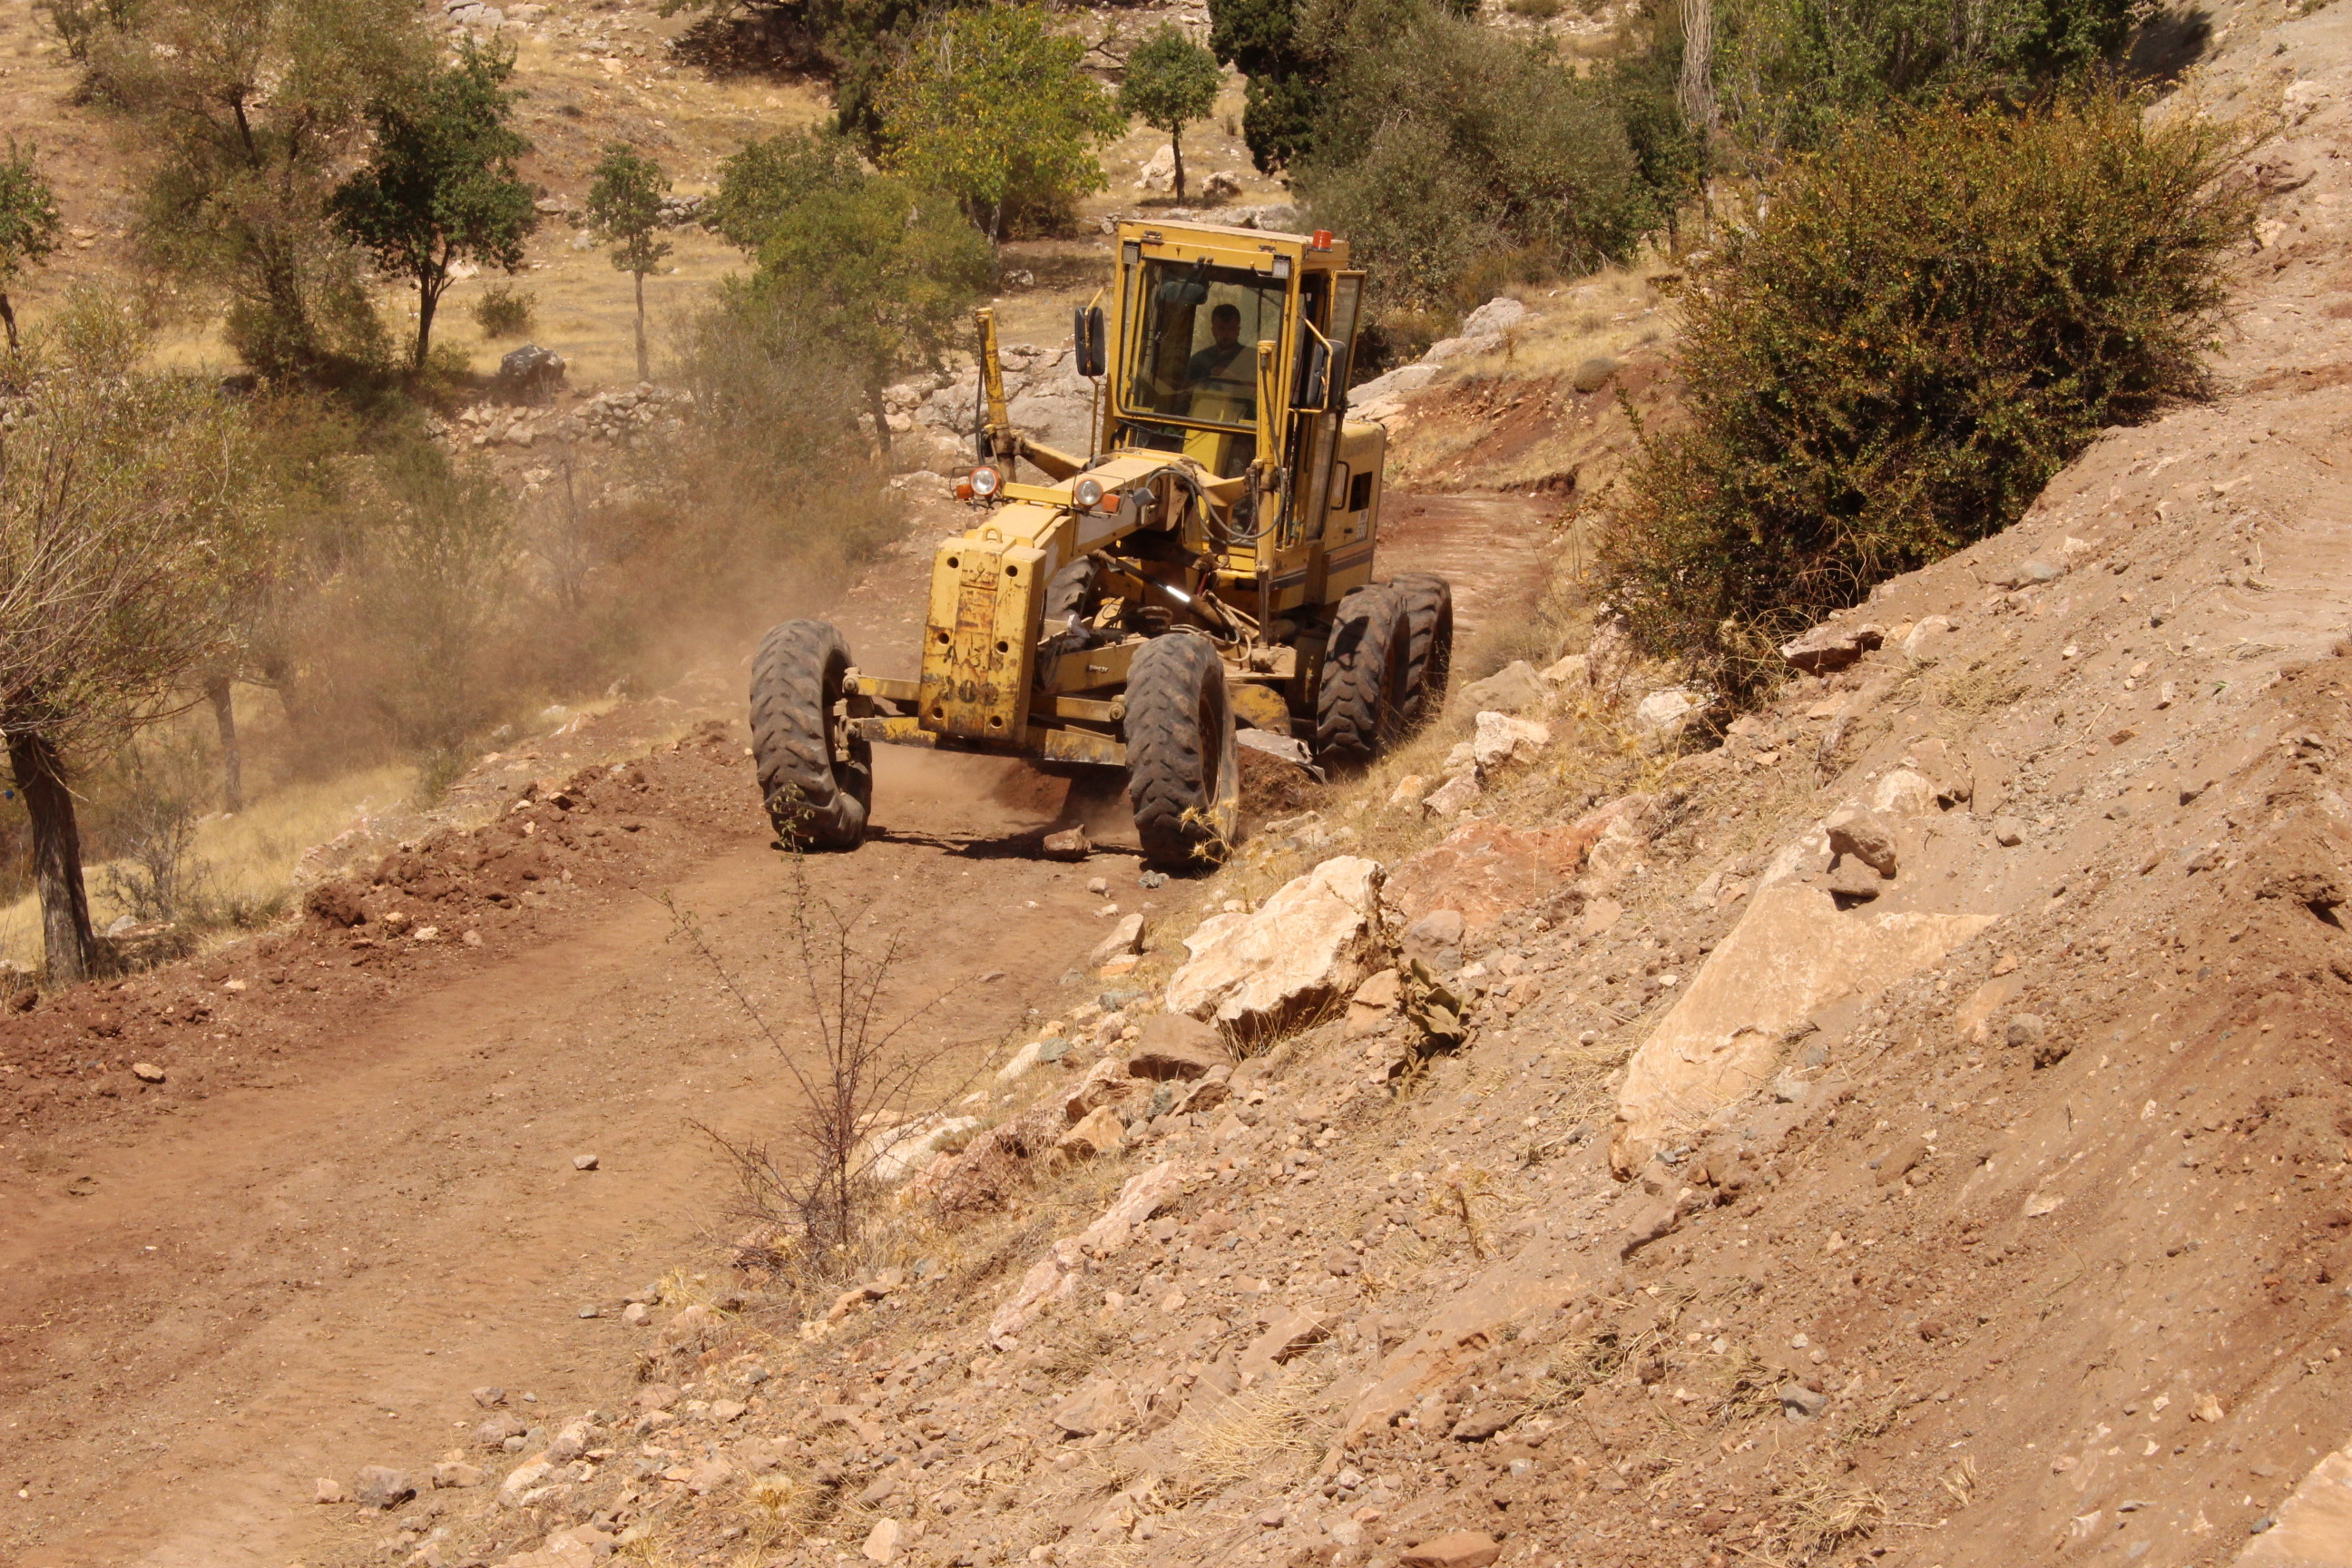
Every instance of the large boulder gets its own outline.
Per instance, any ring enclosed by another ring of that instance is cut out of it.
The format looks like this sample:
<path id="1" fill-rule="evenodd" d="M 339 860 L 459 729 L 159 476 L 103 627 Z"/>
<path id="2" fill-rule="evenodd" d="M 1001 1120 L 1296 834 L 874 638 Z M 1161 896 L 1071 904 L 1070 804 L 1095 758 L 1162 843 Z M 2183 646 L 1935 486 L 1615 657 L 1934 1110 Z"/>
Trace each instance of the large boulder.
<path id="1" fill-rule="evenodd" d="M 1159 1081 L 1200 1079 L 1220 1066 L 1230 1066 L 1234 1058 L 1222 1036 L 1213 1028 L 1182 1014 L 1161 1013 L 1144 1021 L 1137 1045 L 1126 1059 L 1126 1071 L 1133 1078 Z"/>
<path id="2" fill-rule="evenodd" d="M 1166 1009 L 1216 1025 L 1238 1038 L 1254 1038 L 1279 1030 L 1352 991 L 1378 965 L 1378 903 L 1381 872 L 1378 863 L 1360 857 L 1336 857 L 1286 884 L 1254 912 L 1220 914 L 1205 921 L 1183 941 L 1191 958 L 1170 977 L 1165 996 Z"/>
<path id="3" fill-rule="evenodd" d="M 551 402 L 563 384 L 567 363 L 561 354 L 528 342 L 503 356 L 493 384 L 493 395 L 510 403 L 544 404 Z"/>
<path id="4" fill-rule="evenodd" d="M 1872 996 L 1936 962 L 1994 921 L 1994 915 L 1842 911 L 1829 891 L 1790 879 L 1770 882 L 1752 895 L 1738 924 L 1701 965 L 1688 987 L 1632 1058 L 1620 1096 L 1609 1157 L 1621 1176 L 1634 1173 L 1657 1152 L 1694 1134 L 1717 1111 L 1770 1083 L 1778 1071 L 1785 1032 L 1822 1007 L 1848 995 Z"/>
<path id="5" fill-rule="evenodd" d="M 1552 698 L 1551 689 L 1527 660 L 1514 660 L 1494 674 L 1462 687 L 1459 702 L 1475 711 L 1491 710 L 1510 715 L 1543 709 Z"/>

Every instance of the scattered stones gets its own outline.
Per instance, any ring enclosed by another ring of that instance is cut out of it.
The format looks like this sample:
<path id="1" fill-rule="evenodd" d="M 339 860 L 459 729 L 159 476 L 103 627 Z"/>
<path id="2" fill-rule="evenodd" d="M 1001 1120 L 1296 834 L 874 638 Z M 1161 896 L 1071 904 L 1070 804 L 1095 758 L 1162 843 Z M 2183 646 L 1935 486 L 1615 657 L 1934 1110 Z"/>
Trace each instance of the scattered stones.
<path id="1" fill-rule="evenodd" d="M 1892 879 L 1897 874 L 1897 854 L 1895 832 L 1891 825 L 1874 811 L 1850 803 L 1832 814 L 1824 822 L 1831 849 L 1837 855 L 1860 860 L 1884 878 Z"/>
<path id="2" fill-rule="evenodd" d="M 2005 847 L 2015 847 L 2023 842 L 2026 826 L 2018 818 L 2008 816 L 1995 818 L 1990 826 L 1990 833 L 1996 844 Z"/>
<path id="3" fill-rule="evenodd" d="M 2043 584 L 2056 581 L 2065 574 L 2065 567 L 2053 565 L 2036 560 L 2028 560 L 2019 563 L 1993 580 L 2001 587 L 2013 589 Z"/>
<path id="4" fill-rule="evenodd" d="M 1461 967 L 1466 921 L 1459 910 L 1439 909 L 1426 913 L 1406 929 L 1400 941 L 1400 956 L 1407 962 L 1420 961 L 1434 974 L 1444 974 Z"/>
<path id="5" fill-rule="evenodd" d="M 1619 372 L 1619 361 L 1607 356 L 1591 356 L 1579 363 L 1570 375 L 1570 385 L 1577 393 L 1588 395 L 1601 390 Z"/>
<path id="6" fill-rule="evenodd" d="M 1133 1409 L 1116 1380 L 1101 1376 L 1087 1383 L 1054 1410 L 1049 1418 L 1067 1437 L 1081 1438 L 1113 1430 L 1133 1419 Z"/>
<path id="7" fill-rule="evenodd" d="M 572 1162 L 574 1171 L 588 1172 L 598 1170 L 600 1166 L 600 1157 L 596 1154 L 590 1152 L 574 1155 Z"/>
<path id="8" fill-rule="evenodd" d="M 1484 794 L 1475 770 L 1465 770 L 1452 778 L 1424 797 L 1422 803 L 1426 815 L 1442 818 L 1458 816 Z"/>
<path id="9" fill-rule="evenodd" d="M 633 1301 L 625 1306 L 621 1314 L 623 1321 L 629 1326 L 644 1326 L 651 1318 L 651 1310 L 646 1303 Z"/>
<path id="10" fill-rule="evenodd" d="M 1822 623 L 1779 649 L 1785 661 L 1805 673 L 1818 675 L 1843 669 L 1858 661 L 1864 653 L 1878 649 L 1884 643 L 1885 628 L 1871 623 L 1845 626 L 1832 621 Z"/>
<path id="11" fill-rule="evenodd" d="M 480 1424 L 475 1430 L 475 1438 L 481 1447 L 495 1449 L 501 1448 L 508 1439 L 522 1436 L 528 1429 L 521 1420 L 510 1415 L 498 1415 Z"/>
<path id="12" fill-rule="evenodd" d="M 1282 1026 L 1352 990 L 1370 970 L 1369 960 L 1377 944 L 1377 907 L 1381 868 L 1369 858 L 1335 857 L 1276 890 L 1256 912 L 1213 915 L 1183 941 L 1191 958 L 1170 977 L 1165 994 L 1166 1009 L 1215 1023 L 1228 1033 L 1246 1039 Z"/>
<path id="13" fill-rule="evenodd" d="M 1129 913 L 1118 918 L 1109 934 L 1095 946 L 1087 960 L 1088 967 L 1098 967 L 1117 958 L 1141 952 L 1144 943 L 1145 920 L 1140 913 Z"/>
<path id="14" fill-rule="evenodd" d="M 1350 997 L 1345 1028 L 1347 1037 L 1353 1037 L 1374 1032 L 1394 1015 L 1402 997 L 1401 976 L 1395 969 L 1384 969 L 1369 977 Z"/>
<path id="15" fill-rule="evenodd" d="M 1506 296 L 1496 296 L 1470 312 L 1462 322 L 1459 336 L 1471 337 L 1507 331 L 1520 325 L 1529 313 L 1523 301 Z"/>
<path id="16" fill-rule="evenodd" d="M 1405 1551 L 1399 1559 L 1401 1568 L 1487 1568 L 1500 1558 L 1502 1544 L 1483 1531 L 1455 1531 L 1427 1540 Z"/>
<path id="17" fill-rule="evenodd" d="M 885 1517 L 875 1523 L 860 1547 L 861 1554 L 870 1562 L 879 1564 L 887 1564 L 894 1562 L 899 1554 L 902 1526 L 897 1519 Z"/>
<path id="18" fill-rule="evenodd" d="M 152 1063 L 142 1061 L 133 1064 L 131 1070 L 135 1078 L 143 1083 L 159 1084 L 165 1081 L 166 1074 L 164 1068 Z"/>
<path id="19" fill-rule="evenodd" d="M 1549 745 L 1552 736 L 1549 726 L 1540 722 L 1515 718 L 1499 711 L 1478 712 L 1472 744 L 1472 760 L 1484 774 L 1526 761 Z"/>
<path id="20" fill-rule="evenodd" d="M 1065 1163 L 1083 1162 L 1118 1151 L 1124 1143 L 1127 1126 L 1114 1107 L 1101 1106 L 1091 1111 L 1069 1129 L 1054 1143 L 1055 1157 Z"/>
<path id="21" fill-rule="evenodd" d="M 1527 660 L 1514 660 L 1493 675 L 1461 687 L 1458 702 L 1474 711 L 1492 710 L 1503 714 L 1517 714 L 1543 709 L 1550 700 L 1551 689 Z"/>
<path id="22" fill-rule="evenodd" d="M 1799 1421 L 1817 1418 L 1826 1411 L 1831 1402 L 1828 1394 L 1792 1380 L 1782 1384 L 1778 1392 L 1784 1414 L 1791 1420 Z"/>
<path id="23" fill-rule="evenodd" d="M 358 1471 L 353 1490 L 354 1500 L 362 1507 L 389 1510 L 415 1497 L 417 1489 L 414 1480 L 404 1472 L 384 1466 L 367 1466 Z"/>
<path id="24" fill-rule="evenodd" d="M 1146 1019 L 1137 1044 L 1127 1058 L 1126 1070 L 1133 1078 L 1158 1081 L 1199 1079 L 1207 1077 L 1215 1068 L 1231 1066 L 1233 1058 L 1223 1037 L 1216 1029 L 1181 1014 L 1162 1013 Z"/>
<path id="25" fill-rule="evenodd" d="M 315 1481 L 314 1501 L 320 1504 L 340 1504 L 348 1500 L 348 1495 L 341 1482 L 333 1479 L 320 1478 Z"/>
<path id="26" fill-rule="evenodd" d="M 467 1462 L 462 1457 L 453 1456 L 436 1464 L 432 1469 L 431 1484 L 436 1489 L 470 1489 L 479 1487 L 487 1478 L 487 1472 L 482 1467 Z"/>
<path id="27" fill-rule="evenodd" d="M 1707 701 L 1702 695 L 1687 688 L 1672 688 L 1648 693 L 1636 705 L 1633 714 L 1635 731 L 1649 737 L 1668 738 L 1677 735 L 1707 708 Z"/>
<path id="28" fill-rule="evenodd" d="M 1092 850 L 1091 841 L 1083 825 L 1046 835 L 1042 841 L 1042 853 L 1046 859 L 1069 862 L 1080 862 L 1088 858 Z"/>

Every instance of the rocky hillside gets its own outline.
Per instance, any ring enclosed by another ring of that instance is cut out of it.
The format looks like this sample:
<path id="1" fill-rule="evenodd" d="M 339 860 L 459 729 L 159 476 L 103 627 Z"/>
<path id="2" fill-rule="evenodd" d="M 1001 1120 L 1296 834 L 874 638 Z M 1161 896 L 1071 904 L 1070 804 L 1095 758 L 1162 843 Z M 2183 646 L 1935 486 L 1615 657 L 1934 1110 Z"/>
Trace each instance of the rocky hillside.
<path id="1" fill-rule="evenodd" d="M 2352 804 L 2347 563 L 2352 556 L 2352 268 L 2346 253 L 2352 19 L 2231 17 L 2198 101 L 2283 125 L 2259 155 L 2268 201 L 2215 399 L 2101 439 L 2010 532 L 1904 580 L 1789 647 L 1787 684 L 1726 728 L 1629 658 L 1612 621 L 1458 694 L 1440 732 L 1364 784 L 1264 833 L 1188 918 L 1117 923 L 1132 873 L 1102 868 L 1105 942 L 1068 1003 L 947 1119 L 900 1129 L 893 1251 L 835 1300 L 797 1295 L 755 1233 L 723 1281 L 673 1280 L 607 1307 L 642 1323 L 640 1376 L 594 1409 L 530 1415 L 479 1389 L 483 1426 L 450 1452 L 382 1453 L 320 1489 L 348 1510 L 352 1559 L 569 1565 L 613 1552 L 695 1563 L 1525 1564 L 2340 1563 L 2352 1318 Z"/>

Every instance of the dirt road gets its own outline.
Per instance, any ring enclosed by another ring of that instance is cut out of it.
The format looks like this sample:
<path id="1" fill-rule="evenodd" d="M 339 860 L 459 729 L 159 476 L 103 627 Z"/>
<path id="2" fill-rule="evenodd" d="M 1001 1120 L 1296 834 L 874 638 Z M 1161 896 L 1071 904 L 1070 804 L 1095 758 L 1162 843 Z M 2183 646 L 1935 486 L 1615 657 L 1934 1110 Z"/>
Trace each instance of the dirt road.
<path id="1" fill-rule="evenodd" d="M 466 1446 L 482 1415 L 468 1390 L 501 1384 L 517 1412 L 583 1406 L 611 1390 L 648 1331 L 621 1321 L 623 1297 L 726 1238 L 724 1167 L 697 1123 L 738 1134 L 774 1126 L 788 1095 L 769 1046 L 678 931 L 672 908 L 699 924 L 719 961 L 788 1035 L 807 1012 L 791 972 L 792 865 L 772 848 L 743 763 L 740 721 L 646 759 L 635 795 L 557 809 L 543 789 L 523 816 L 545 830 L 508 846 L 552 858 L 511 898 L 462 906 L 482 945 L 377 943 L 394 893 L 376 889 L 372 923 L 272 937 L 123 988 L 46 1004 L 0 1043 L 10 1087 L 82 1095 L 0 1144 L 0 1562 L 32 1568 L 107 1563 L 278 1567 L 369 1527 L 311 1503 L 316 1479 Z M 814 897 L 862 907 L 860 931 L 903 941 L 891 1001 L 901 1011 L 945 996 L 919 1027 L 976 1054 L 1087 991 L 1063 983 L 1104 924 L 1086 879 L 1108 875 L 1120 907 L 1171 915 L 1187 903 L 1184 882 L 1146 892 L 1116 850 L 1077 868 L 1034 858 L 1035 837 L 1059 813 L 1062 785 L 1000 764 L 885 751 L 878 773 L 876 840 L 858 854 L 807 863 Z M 1529 591 L 1542 527 L 1528 508 L 1476 502 L 1423 515 L 1387 566 L 1470 567 L 1465 605 L 1507 603 Z M 917 551 L 891 561 L 841 607 L 853 638 L 885 646 L 913 598 L 889 579 L 921 571 Z M 125 1070 L 138 1053 L 166 1057 L 167 1084 L 142 1087 Z M 436 869 L 406 874 L 429 897 Z"/>

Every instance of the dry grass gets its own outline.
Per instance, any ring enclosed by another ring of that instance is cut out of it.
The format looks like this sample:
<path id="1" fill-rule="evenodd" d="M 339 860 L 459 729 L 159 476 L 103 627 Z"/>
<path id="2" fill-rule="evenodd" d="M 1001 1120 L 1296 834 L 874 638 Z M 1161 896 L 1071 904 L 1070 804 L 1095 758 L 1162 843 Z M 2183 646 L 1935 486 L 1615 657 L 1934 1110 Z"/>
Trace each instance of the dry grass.
<path id="1" fill-rule="evenodd" d="M 1725 1425 L 1778 1414 L 1781 1405 L 1778 1391 L 1785 1374 L 1745 1347 L 1726 1358 L 1727 1364 L 1711 1378 L 1718 1395 L 1714 1413 L 1717 1423 Z"/>
<path id="2" fill-rule="evenodd" d="M 1981 663 L 1942 682 L 1937 693 L 1944 704 L 1966 713 L 1977 714 L 2009 706 L 2021 696 L 2027 689 L 2010 673 Z"/>
<path id="3" fill-rule="evenodd" d="M 1176 1436 L 1176 1446 L 1185 1461 L 1181 1484 L 1192 1499 L 1205 1499 L 1247 1479 L 1271 1490 L 1278 1488 L 1290 1473 L 1318 1459 L 1322 1447 L 1307 1413 L 1317 1378 L 1304 1361 L 1291 1363 L 1275 1379 L 1230 1397 L 1221 1397 L 1204 1384 L 1194 1394 Z M 1208 1407 L 1194 1411 L 1205 1400 Z"/>
<path id="4" fill-rule="evenodd" d="M 1779 1493 L 1766 1521 L 1769 1536 L 1782 1552 L 1793 1553 L 1799 1562 L 1812 1563 L 1836 1553 L 1851 1543 L 1867 1538 L 1890 1514 L 1883 1497 L 1865 1487 L 1816 1471 L 1807 1474 Z"/>
<path id="5" fill-rule="evenodd" d="M 203 892 L 218 906 L 256 910 L 266 916 L 291 898 L 298 867 L 307 851 L 379 815 L 403 810 L 414 789 L 417 770 L 408 764 L 382 764 L 328 779 L 290 783 L 248 802 L 247 809 L 234 816 L 212 815 L 198 824 L 189 858 L 204 868 Z M 0 909 L 0 957 L 37 963 L 42 938 L 37 901 L 28 894 Z M 123 912 L 107 894 L 109 863 L 98 862 L 85 868 L 93 922 L 101 930 Z"/>

